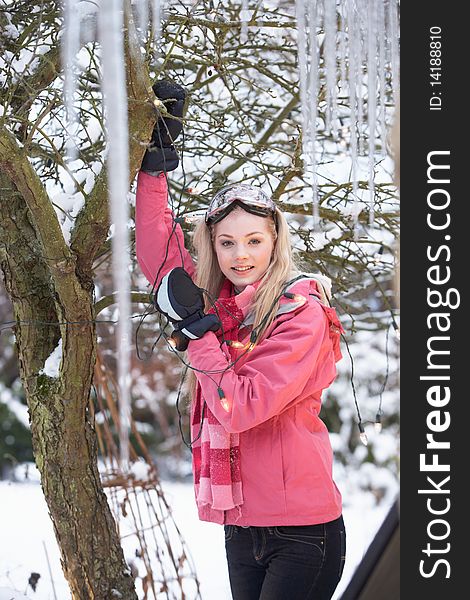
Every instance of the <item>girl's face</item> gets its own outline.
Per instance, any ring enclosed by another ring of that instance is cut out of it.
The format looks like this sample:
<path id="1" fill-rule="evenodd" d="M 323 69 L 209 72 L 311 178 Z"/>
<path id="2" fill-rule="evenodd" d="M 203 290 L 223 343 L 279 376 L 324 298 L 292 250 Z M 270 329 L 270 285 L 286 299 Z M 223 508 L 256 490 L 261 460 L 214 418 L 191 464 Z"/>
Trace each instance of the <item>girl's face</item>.
<path id="1" fill-rule="evenodd" d="M 249 213 L 237 208 L 214 226 L 214 247 L 220 268 L 223 273 L 234 285 L 238 291 L 242 291 L 246 286 L 255 283 L 264 275 L 270 264 L 274 245 L 269 219 Z"/>

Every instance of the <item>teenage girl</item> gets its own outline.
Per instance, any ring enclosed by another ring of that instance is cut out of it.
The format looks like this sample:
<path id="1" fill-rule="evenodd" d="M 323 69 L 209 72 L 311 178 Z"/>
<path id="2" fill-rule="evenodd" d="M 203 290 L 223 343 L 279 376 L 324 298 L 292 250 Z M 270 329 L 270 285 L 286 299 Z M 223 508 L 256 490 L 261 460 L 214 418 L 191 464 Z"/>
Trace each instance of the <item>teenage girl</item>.
<path id="1" fill-rule="evenodd" d="M 334 310 L 327 305 L 328 285 L 317 278 L 300 276 L 293 264 L 287 221 L 270 197 L 257 187 L 241 184 L 226 187 L 213 197 L 202 221 L 196 226 L 193 239 L 197 263 L 184 247 L 183 235 L 168 206 L 167 172 L 177 167 L 177 155 L 172 143 L 180 132 L 185 94 L 181 87 L 165 80 L 154 85 L 155 94 L 165 103 L 168 115 L 159 118 L 139 174 L 136 205 L 136 249 L 138 261 L 146 277 L 155 287 L 172 268 L 183 266 L 199 287 L 207 291 L 206 312 L 216 312 L 222 324 L 218 332 L 209 331 L 189 342 L 188 356 L 193 372 L 191 415 L 192 457 L 196 501 L 200 519 L 223 525 L 231 589 L 234 600 L 330 600 L 342 574 L 345 557 L 345 535 L 340 494 L 332 478 L 332 452 L 327 429 L 320 417 L 322 391 L 332 383 L 336 374 L 335 364 L 341 357 L 339 342 L 341 326 Z"/>

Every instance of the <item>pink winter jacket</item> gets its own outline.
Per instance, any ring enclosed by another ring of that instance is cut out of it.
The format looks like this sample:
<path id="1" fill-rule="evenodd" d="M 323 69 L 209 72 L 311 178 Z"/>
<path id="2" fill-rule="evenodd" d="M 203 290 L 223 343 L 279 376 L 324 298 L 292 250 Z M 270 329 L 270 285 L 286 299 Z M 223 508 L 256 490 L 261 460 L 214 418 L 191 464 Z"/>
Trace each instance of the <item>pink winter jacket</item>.
<path id="1" fill-rule="evenodd" d="M 213 414 L 227 431 L 240 434 L 240 463 L 244 501 L 240 509 L 224 511 L 214 510 L 206 505 L 199 508 L 199 519 L 218 523 L 248 526 L 305 525 L 323 523 L 336 519 L 342 514 L 341 496 L 332 478 L 332 451 L 326 426 L 319 417 L 322 391 L 330 385 L 336 376 L 335 362 L 341 357 L 338 342 L 339 323 L 335 311 L 319 302 L 315 281 L 301 280 L 288 290 L 304 295 L 309 301 L 292 311 L 279 314 L 259 344 L 224 374 L 223 387 L 226 396 L 233 399 L 232 409 L 228 413 L 222 408 L 216 387 L 206 375 L 196 372 L 203 396 Z M 136 206 L 136 252 L 139 263 L 148 280 L 153 284 L 164 257 L 168 240 L 173 228 L 172 213 L 167 207 L 167 185 L 165 176 L 154 177 L 141 172 L 138 179 Z M 200 370 L 225 369 L 228 360 L 214 332 L 208 332 L 200 339 L 189 342 L 188 355 L 192 366 Z M 193 276 L 195 269 L 191 257 L 185 248 L 181 229 L 177 226 L 171 237 L 167 259 L 159 274 L 159 280 L 172 268 L 182 265 Z"/>

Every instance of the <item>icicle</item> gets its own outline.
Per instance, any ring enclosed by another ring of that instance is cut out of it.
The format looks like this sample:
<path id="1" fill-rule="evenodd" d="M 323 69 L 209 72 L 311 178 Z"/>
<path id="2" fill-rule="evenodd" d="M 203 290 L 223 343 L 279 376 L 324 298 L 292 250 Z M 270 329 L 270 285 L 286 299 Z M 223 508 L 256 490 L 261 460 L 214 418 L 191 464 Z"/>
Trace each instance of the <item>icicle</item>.
<path id="1" fill-rule="evenodd" d="M 355 234 L 357 234 L 358 218 L 358 188 L 357 173 L 358 169 L 357 148 L 357 136 L 356 132 L 357 120 L 357 113 L 356 109 L 357 97 L 358 59 L 357 42 L 357 33 L 355 13 L 354 0 L 348 0 L 347 10 L 348 26 L 349 58 L 349 88 L 350 116 L 350 134 L 351 168 L 352 190 L 354 205 L 354 228 Z"/>
<path id="2" fill-rule="evenodd" d="M 336 0 L 324 0 L 324 27 L 325 31 L 324 60 L 326 76 L 326 98 L 327 102 L 326 119 L 326 127 L 327 131 L 332 133 L 335 140 L 337 139 L 337 98 L 336 94 L 337 84 L 336 57 Z"/>
<path id="3" fill-rule="evenodd" d="M 75 97 L 77 85 L 77 55 L 80 48 L 80 31 L 81 21 L 78 6 L 80 0 L 64 0 L 64 32 L 63 41 L 61 47 L 62 61 L 64 72 L 64 102 L 66 111 L 67 133 L 65 146 L 68 162 L 77 159 L 78 151 L 76 137 L 76 131 L 78 123 L 78 115 L 75 106 Z"/>
<path id="4" fill-rule="evenodd" d="M 148 0 L 134 0 L 134 4 L 136 8 L 136 12 L 137 18 L 136 18 L 138 33 L 139 31 L 139 37 L 141 41 L 145 41 L 147 35 L 149 24 L 149 5 Z"/>
<path id="5" fill-rule="evenodd" d="M 240 16 L 241 26 L 241 33 L 240 40 L 241 44 L 245 44 L 248 39 L 248 29 L 249 13 L 248 8 L 249 10 L 249 0 L 241 0 Z"/>
<path id="6" fill-rule="evenodd" d="M 339 54 L 340 76 L 341 88 L 343 89 L 345 87 L 347 78 L 346 69 L 347 43 L 346 23 L 346 19 L 343 8 L 344 5 L 342 3 L 338 6 L 339 20 Z"/>
<path id="7" fill-rule="evenodd" d="M 129 460 L 130 396 L 130 354 L 131 332 L 130 307 L 130 285 L 129 268 L 130 262 L 128 229 L 129 207 L 127 197 L 129 185 L 128 131 L 127 114 L 127 101 L 125 77 L 125 63 L 123 37 L 123 0 L 101 0 L 99 16 L 99 39 L 102 49 L 102 88 L 106 119 L 108 190 L 110 205 L 111 220 L 115 228 L 112 240 L 113 253 L 112 260 L 114 286 L 118 295 L 119 319 L 117 329 L 117 345 L 120 418 L 120 448 L 122 468 L 127 468 Z"/>
<path id="8" fill-rule="evenodd" d="M 317 32 L 317 4 L 314 2 L 308 2 L 309 45 L 310 49 L 310 65 L 308 83 L 308 92 L 310 111 L 310 120 L 309 125 L 306 131 L 307 136 L 307 141 L 306 146 L 309 158 L 309 164 L 312 188 L 312 199 L 313 231 L 319 231 L 320 226 L 318 187 L 316 152 L 316 126 L 318 110 L 319 76 L 319 58 Z"/>
<path id="9" fill-rule="evenodd" d="M 152 14 L 152 33 L 154 44 L 155 50 L 154 54 L 156 59 L 158 57 L 160 44 L 161 34 L 161 25 L 164 0 L 151 0 Z"/>
<path id="10" fill-rule="evenodd" d="M 375 143 L 376 137 L 375 133 L 376 125 L 376 111 L 377 109 L 376 96 L 377 65 L 376 58 L 377 43 L 376 42 L 378 33 L 377 29 L 376 8 L 376 1 L 369 3 L 368 20 L 368 45 L 367 62 L 368 84 L 368 114 L 369 136 L 369 154 L 368 158 L 369 168 L 369 192 L 370 196 L 369 203 L 369 223 L 372 225 L 374 221 L 375 180 L 374 164 L 375 166 Z"/>
<path id="11" fill-rule="evenodd" d="M 348 53 L 348 36 L 346 24 L 347 24 L 347 15 L 344 1 L 338 4 L 339 25 L 338 32 L 339 40 L 338 44 L 339 54 L 339 67 L 340 71 L 339 78 L 339 83 L 341 94 L 341 98 L 343 102 L 348 93 L 347 87 L 348 75 L 347 67 Z M 340 138 L 339 145 L 341 149 L 340 153 L 341 157 L 346 155 L 347 141 L 347 135 L 348 127 L 345 125 L 340 117 L 338 123 Z"/>
<path id="12" fill-rule="evenodd" d="M 301 110 L 302 132 L 303 153 L 305 154 L 306 135 L 306 128 L 308 127 L 309 113 L 309 106 L 307 102 L 307 51 L 306 28 L 306 20 L 304 0 L 297 0 L 296 5 L 296 13 L 298 37 L 298 53 L 299 75 L 299 89 Z"/>
<path id="13" fill-rule="evenodd" d="M 398 66 L 399 62 L 398 39 L 399 34 L 398 31 L 398 9 L 396 0 L 389 0 L 389 19 L 390 33 L 389 33 L 391 53 L 392 90 L 394 104 L 398 105 L 398 96 L 400 84 L 399 81 L 399 68 Z"/>
<path id="14" fill-rule="evenodd" d="M 356 39 L 355 42 L 357 50 L 357 63 L 356 61 L 357 75 L 356 99 L 357 101 L 357 126 L 358 148 L 358 154 L 364 156 L 364 134 L 363 130 L 364 116 L 364 79 L 365 49 L 367 47 L 366 36 L 367 19 L 368 5 L 367 0 L 356 0 L 357 14 L 354 27 Z"/>
<path id="15" fill-rule="evenodd" d="M 387 137 L 386 110 L 386 35 L 382 32 L 386 32 L 385 19 L 384 3 L 379 1 L 377 5 L 378 11 L 377 22 L 378 20 L 378 30 L 382 33 L 379 36 L 379 57 L 378 61 L 379 73 L 379 115 L 380 127 L 381 149 L 381 155 L 385 157 L 387 145 L 386 141 Z"/>
<path id="16" fill-rule="evenodd" d="M 311 109 L 310 96 L 307 79 L 308 78 L 307 57 L 307 28 L 305 7 L 304 0 L 296 0 L 296 14 L 298 38 L 298 51 L 299 89 L 301 113 L 302 147 L 302 157 L 305 175 L 307 175 L 309 160 L 309 144 L 308 146 L 311 116 Z"/>
<path id="17" fill-rule="evenodd" d="M 340 84 L 343 97 L 347 87 L 349 98 L 350 118 L 349 127 L 343 125 L 342 133 L 349 129 L 354 226 L 357 234 L 359 208 L 359 156 L 365 155 L 366 117 L 368 128 L 368 168 L 370 216 L 372 224 L 374 218 L 373 205 L 375 193 L 374 172 L 378 139 L 377 132 L 379 123 L 382 153 L 386 153 L 387 117 L 386 108 L 387 72 L 390 68 L 395 104 L 399 93 L 398 52 L 398 17 L 397 0 L 388 0 L 386 6 L 383 0 L 325 0 L 319 2 L 296 0 L 296 15 L 298 27 L 298 48 L 301 110 L 302 114 L 303 145 L 302 149 L 306 178 L 312 181 L 314 220 L 318 223 L 318 186 L 316 170 L 316 136 L 317 100 L 320 87 L 326 86 L 326 132 L 335 135 L 340 124 L 338 117 L 338 90 Z M 325 32 L 323 69 L 319 70 L 317 29 L 322 26 Z M 367 97 L 367 117 L 364 111 Z M 347 144 L 343 138 L 339 145 Z M 390 58 L 387 54 L 390 45 Z"/>

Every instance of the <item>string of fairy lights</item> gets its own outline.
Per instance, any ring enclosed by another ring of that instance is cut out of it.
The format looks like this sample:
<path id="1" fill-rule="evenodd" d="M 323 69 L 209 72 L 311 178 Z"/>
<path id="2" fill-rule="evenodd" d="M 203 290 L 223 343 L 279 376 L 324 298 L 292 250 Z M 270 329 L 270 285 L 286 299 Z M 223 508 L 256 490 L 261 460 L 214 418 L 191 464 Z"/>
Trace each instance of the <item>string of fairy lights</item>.
<path id="1" fill-rule="evenodd" d="M 164 332 L 170 320 L 162 327 L 160 319 L 160 337 L 164 337 L 171 352 L 175 354 L 185 367 L 179 388 L 176 403 L 179 419 L 179 426 L 184 444 L 190 448 L 202 432 L 202 423 L 204 416 L 205 400 L 203 405 L 200 430 L 194 441 L 188 444 L 183 435 L 181 422 L 182 416 L 179 410 L 179 400 L 184 380 L 188 369 L 204 374 L 216 385 L 220 401 L 227 413 L 230 409 L 230 404 L 222 387 L 222 379 L 226 372 L 235 366 L 238 361 L 254 348 L 258 337 L 258 331 L 263 329 L 264 325 L 269 318 L 273 310 L 275 310 L 281 297 L 284 296 L 297 302 L 305 303 L 307 299 L 301 295 L 285 291 L 292 283 L 304 277 L 299 275 L 285 284 L 280 294 L 276 297 L 268 311 L 257 327 L 251 331 L 248 342 L 244 343 L 225 339 L 225 333 L 221 325 L 222 332 L 220 346 L 226 344 L 243 351 L 234 361 L 230 361 L 224 369 L 210 370 L 198 370 L 185 361 L 181 353 L 176 350 L 176 343 Z M 153 282 L 150 294 L 153 295 L 168 256 L 171 240 L 176 234 L 177 224 L 182 221 L 177 210 L 175 212 L 175 205 L 171 191 L 168 186 L 168 196 L 172 212 L 172 228 L 167 240 L 164 256 Z M 342 334 L 342 338 L 346 345 L 351 363 L 351 375 L 350 379 L 357 416 L 360 439 L 365 446 L 369 443 L 366 435 L 357 397 L 354 381 L 354 362 L 346 337 Z M 183 172 L 183 185 L 181 189 L 185 189 L 186 176 L 183 159 L 184 151 L 184 130 L 180 161 Z M 220 317 L 216 303 L 207 290 L 201 290 L 207 297 L 217 316 Z M 182 250 L 180 246 L 178 236 L 176 236 L 182 266 L 184 267 L 184 262 Z M 378 409 L 376 417 L 376 427 L 381 421 L 381 409 Z M 165 156 L 163 152 L 163 174 L 167 175 Z M 162 145 L 160 130 L 156 128 L 161 148 Z M 217 383 L 211 375 L 220 374 L 220 378 Z M 149 312 L 145 310 L 139 327 Z M 167 127 L 167 134 L 171 136 Z M 387 380 L 388 378 L 388 365 L 387 367 Z M 393 324 L 395 322 L 392 314 Z"/>
<path id="2" fill-rule="evenodd" d="M 161 338 L 165 339 L 169 350 L 176 355 L 184 367 L 176 401 L 176 406 L 179 417 L 179 427 L 183 441 L 187 447 L 191 447 L 201 434 L 206 405 L 204 400 L 199 433 L 189 444 L 184 437 L 182 425 L 182 415 L 179 407 L 180 397 L 186 375 L 189 369 L 197 373 L 202 373 L 210 379 L 216 387 L 221 404 L 226 411 L 230 410 L 231 404 L 225 394 L 222 385 L 224 375 L 231 369 L 248 353 L 252 351 L 258 340 L 258 335 L 283 296 L 297 303 L 304 303 L 308 300 L 304 296 L 286 291 L 289 286 L 305 276 L 299 275 L 286 283 L 257 327 L 252 330 L 246 343 L 226 339 L 222 325 L 220 347 L 227 345 L 241 352 L 234 360 L 229 360 L 224 369 L 204 370 L 197 369 L 187 362 L 182 354 L 176 350 L 176 345 L 171 336 L 165 332 L 170 322 L 167 318 L 164 324 L 162 316 L 159 312 L 159 323 L 160 333 L 157 337 L 148 356 L 143 356 L 140 351 L 138 337 L 140 329 L 146 317 L 157 312 L 153 300 L 156 286 L 167 261 L 171 242 L 175 235 L 182 266 L 184 266 L 183 253 L 177 233 L 177 225 L 186 219 L 175 208 L 175 202 L 171 191 L 168 186 L 168 197 L 172 213 L 172 227 L 166 243 L 165 252 L 149 293 L 149 304 L 140 315 L 131 316 L 132 319 L 139 318 L 135 334 L 135 345 L 137 357 L 141 360 L 148 360 Z M 391 310 L 391 323 L 387 329 L 385 349 L 386 361 L 386 371 L 379 398 L 379 403 L 374 421 L 363 421 L 358 401 L 354 378 L 355 374 L 353 357 L 346 336 L 340 334 L 349 355 L 351 368 L 350 373 L 350 381 L 358 422 L 359 436 L 362 443 L 368 446 L 368 439 L 365 430 L 365 424 L 373 423 L 377 432 L 382 430 L 382 399 L 389 377 L 389 337 L 390 325 L 394 328 L 398 336 L 399 328 Z M 58 321 L 52 322 L 37 320 L 22 321 L 18 320 L 2 323 L 0 331 L 20 325 L 52 326 L 75 325 L 82 325 L 86 323 L 114 324 L 118 321 L 104 319 L 96 319 L 88 321 Z M 184 153 L 184 131 L 183 142 L 179 153 L 183 174 L 183 185 L 181 189 L 185 189 L 186 176 L 183 159 Z M 207 290 L 202 289 L 219 319 L 220 315 L 216 300 L 212 298 Z M 165 160 L 163 155 L 163 174 L 167 175 Z M 160 131 L 156 128 L 159 137 L 161 142 Z M 384 250 L 379 249 L 377 256 Z M 238 320 L 232 313 L 231 316 Z"/>
<path id="3" fill-rule="evenodd" d="M 341 21 L 343 29 L 336 31 L 336 20 L 331 19 L 337 3 L 330 0 L 323 0 L 324 9 L 317 14 L 312 12 L 313 4 L 298 0 L 296 4 L 298 29 L 310 42 L 299 46 L 301 67 L 306 77 L 300 77 L 302 104 L 302 122 L 304 132 L 304 157 L 311 157 L 314 222 L 319 220 L 317 189 L 315 174 L 315 128 L 316 116 L 313 99 L 317 97 L 317 87 L 323 83 L 315 78 L 317 55 L 316 26 L 323 23 L 325 32 L 325 48 L 330 47 L 336 35 L 350 45 L 349 60 L 349 65 L 352 76 L 349 87 L 352 100 L 350 104 L 362 110 L 362 104 L 354 95 L 362 84 L 360 80 L 361 66 L 365 58 L 373 66 L 377 54 L 384 57 L 379 64 L 385 64 L 385 51 L 390 54 L 388 60 L 392 66 L 392 79 L 395 83 L 392 87 L 394 91 L 398 88 L 396 62 L 397 48 L 393 47 L 398 26 L 397 19 L 396 0 L 389 0 L 386 4 L 372 2 L 373 11 L 367 12 L 367 2 L 345 2 Z M 258 332 L 269 318 L 283 295 L 299 303 L 307 299 L 292 295 L 285 290 L 293 281 L 289 281 L 276 299 L 258 327 L 253 329 L 246 343 L 225 339 L 225 333 L 222 327 L 221 344 L 241 351 L 236 359 L 228 362 L 224 369 L 209 371 L 199 371 L 186 362 L 184 358 L 175 348 L 171 336 L 165 332 L 169 322 L 163 323 L 161 315 L 159 320 L 160 332 L 153 345 L 151 355 L 161 337 L 165 339 L 170 351 L 175 354 L 185 367 L 180 390 L 188 369 L 203 373 L 214 382 L 222 405 L 229 407 L 222 385 L 224 375 L 237 364 L 242 357 L 253 350 L 258 340 Z M 325 67 L 327 96 L 331 100 L 327 114 L 329 127 L 339 123 L 335 110 L 336 105 L 334 67 L 330 59 L 332 52 L 325 52 Z M 22 321 L 18 320 L 2 323 L 0 331 L 20 325 L 47 326 L 82 325 L 86 323 L 117 324 L 114 320 L 97 319 L 88 321 L 60 321 L 50 322 L 38 320 Z M 173 222 L 163 259 L 154 280 L 149 296 L 151 300 L 160 275 L 167 261 L 171 241 L 175 235 L 183 267 L 183 252 L 176 231 L 181 220 L 191 220 L 173 210 Z M 346 337 L 342 335 L 351 363 L 350 381 L 357 414 L 360 440 L 367 445 L 367 438 L 364 425 L 371 422 L 362 420 L 354 380 L 354 361 Z M 377 431 L 382 428 L 382 398 L 389 376 L 389 326 L 386 332 L 386 371 L 374 423 Z M 155 306 L 151 301 L 142 314 L 137 316 L 140 320 L 135 332 L 135 345 L 138 358 L 143 359 L 139 348 L 138 335 L 141 326 L 147 316 L 155 312 Z M 155 40 L 158 39 L 161 13 L 160 2 L 152 3 Z M 376 35 L 378 24 L 387 21 L 387 37 L 389 47 L 383 45 L 383 40 Z M 371 94 L 370 111 L 371 145 L 374 141 L 375 121 L 373 120 L 375 95 Z M 180 155 L 180 162 L 183 168 L 183 181 L 182 190 L 186 189 L 186 174 L 184 170 L 184 132 Z M 391 309 L 391 325 L 399 336 L 399 329 Z M 214 310 L 218 311 L 216 301 L 209 297 L 207 290 L 203 290 Z M 367 16 L 366 26 L 354 27 L 363 16 Z M 383 250 L 382 245 L 374 258 L 380 261 Z M 380 107 L 385 107 L 385 93 L 381 93 Z M 373 197 L 373 171 L 371 167 L 370 188 Z M 70 9 L 75 8 L 75 1 L 69 0 L 66 4 Z M 70 81 L 67 86 L 69 97 L 74 86 Z M 249 3 L 243 0 L 243 12 L 247 12 Z M 244 26 L 243 37 L 246 36 L 247 19 L 243 19 Z M 74 51 L 76 41 L 72 40 L 70 54 Z M 340 68 L 346 72 L 345 61 L 341 61 Z M 174 202 L 169 190 L 169 200 L 174 210 Z M 374 82 L 379 77 L 376 71 L 372 71 Z M 384 92 L 385 86 L 380 82 L 379 89 Z M 71 76 L 73 70 L 66 70 L 67 77 Z M 385 125 L 385 114 L 381 120 L 381 126 Z M 146 23 L 141 13 L 140 23 Z M 138 6 L 144 6 L 146 2 L 138 2 Z M 388 12 L 383 12 L 385 4 Z M 352 58 L 356 61 L 353 65 Z"/>

